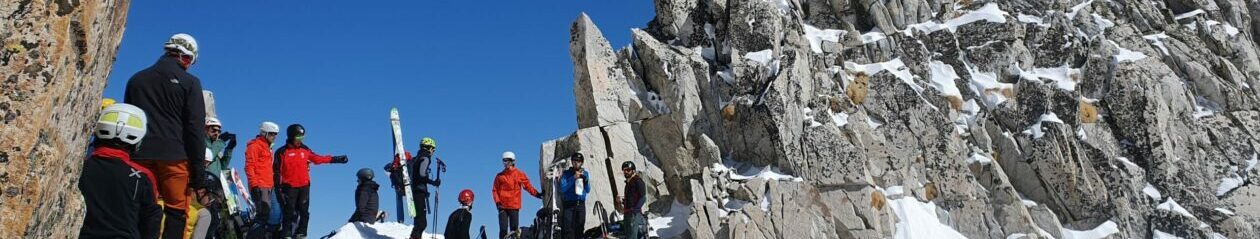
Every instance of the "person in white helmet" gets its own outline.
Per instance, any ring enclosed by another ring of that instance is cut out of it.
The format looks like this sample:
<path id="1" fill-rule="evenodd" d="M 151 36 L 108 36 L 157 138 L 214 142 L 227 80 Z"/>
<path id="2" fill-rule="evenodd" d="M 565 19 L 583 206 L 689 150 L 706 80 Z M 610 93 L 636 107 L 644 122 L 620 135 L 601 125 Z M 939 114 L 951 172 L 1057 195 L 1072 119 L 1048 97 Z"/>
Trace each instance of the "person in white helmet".
<path id="1" fill-rule="evenodd" d="M 534 188 L 526 175 L 515 167 L 516 155 L 509 151 L 502 154 L 502 161 L 504 166 L 504 170 L 497 174 L 493 182 L 492 195 L 498 210 L 499 228 L 499 234 L 500 238 L 505 238 L 510 233 L 519 235 L 519 211 L 521 207 L 521 200 L 522 188 L 526 190 L 532 197 L 541 198 L 541 194 Z"/>
<path id="2" fill-rule="evenodd" d="M 206 161 L 211 163 L 206 168 L 207 172 L 211 173 L 223 179 L 222 172 L 229 169 L 234 149 L 237 144 L 237 139 L 235 134 L 228 132 L 222 130 L 223 126 L 221 121 L 214 117 L 206 117 L 206 131 L 207 137 L 205 140 L 210 153 Z"/>
<path id="3" fill-rule="evenodd" d="M 245 167 L 249 190 L 255 207 L 255 225 L 261 227 L 266 227 L 268 219 L 272 216 L 271 207 L 275 195 L 274 186 L 275 175 L 274 174 L 274 160 L 272 147 L 279 133 L 279 129 L 278 125 L 272 122 L 263 122 L 260 126 L 259 135 L 247 143 Z"/>
<path id="4" fill-rule="evenodd" d="M 161 207 L 157 203 L 154 177 L 148 170 L 131 161 L 131 156 L 147 133 L 147 117 L 141 109 L 128 104 L 115 104 L 104 108 L 96 123 L 92 153 L 83 163 L 82 173 L 78 185 L 84 199 L 86 210 L 82 226 L 78 238 L 158 238 L 162 217 Z"/>
<path id="5" fill-rule="evenodd" d="M 126 84 L 124 102 L 143 110 L 148 116 L 147 128 L 150 133 L 143 138 L 142 146 L 133 156 L 136 162 L 148 169 L 156 176 L 158 191 L 165 205 L 165 214 L 163 238 L 180 239 L 185 237 L 183 230 L 179 230 L 186 224 L 192 188 L 213 187 L 202 180 L 189 180 L 204 178 L 205 136 L 205 107 L 200 80 L 186 71 L 197 61 L 199 54 L 198 44 L 190 35 L 181 33 L 172 36 L 164 45 L 164 53 L 155 64 L 134 74 Z"/>

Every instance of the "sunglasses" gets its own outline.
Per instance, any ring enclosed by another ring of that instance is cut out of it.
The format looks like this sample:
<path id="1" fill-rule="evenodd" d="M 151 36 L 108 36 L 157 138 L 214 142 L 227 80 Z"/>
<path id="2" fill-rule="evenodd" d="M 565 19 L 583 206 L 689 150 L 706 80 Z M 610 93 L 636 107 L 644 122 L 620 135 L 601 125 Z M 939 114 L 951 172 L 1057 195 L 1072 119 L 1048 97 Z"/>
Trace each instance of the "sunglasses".
<path id="1" fill-rule="evenodd" d="M 208 129 L 209 132 L 213 132 L 216 133 L 221 132 L 221 128 L 215 127 L 213 127 Z"/>

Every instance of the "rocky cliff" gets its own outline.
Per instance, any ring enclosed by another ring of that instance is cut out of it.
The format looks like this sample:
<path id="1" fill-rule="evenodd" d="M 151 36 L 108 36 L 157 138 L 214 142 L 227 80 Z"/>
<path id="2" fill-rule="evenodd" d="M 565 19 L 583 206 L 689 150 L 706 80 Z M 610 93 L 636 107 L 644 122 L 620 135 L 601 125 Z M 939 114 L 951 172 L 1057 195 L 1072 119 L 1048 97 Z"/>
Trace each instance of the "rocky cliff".
<path id="1" fill-rule="evenodd" d="M 101 96 L 122 36 L 129 1 L 56 1 L 0 0 L 0 67 L 0 149 L 0 213 L 0 238 L 75 238 L 82 222 L 83 204 L 77 183 L 93 120 L 100 109 Z"/>
<path id="2" fill-rule="evenodd" d="M 900 237 L 951 238 L 1142 238 L 1165 236 L 1188 238 L 1260 238 L 1260 189 L 1255 168 L 1260 141 L 1260 92 L 1259 23 L 1260 2 L 1239 0 L 1047 0 L 1043 1 L 925 0 L 655 0 L 656 17 L 643 29 L 632 29 L 632 45 L 614 50 L 588 15 L 581 15 L 571 26 L 571 41 L 578 129 L 573 135 L 542 144 L 541 174 L 568 163 L 562 159 L 575 152 L 586 153 L 595 189 L 590 199 L 611 206 L 610 185 L 623 186 L 619 172 L 610 183 L 603 162 L 638 161 L 648 179 L 655 233 L 665 238 L 877 238 Z"/>

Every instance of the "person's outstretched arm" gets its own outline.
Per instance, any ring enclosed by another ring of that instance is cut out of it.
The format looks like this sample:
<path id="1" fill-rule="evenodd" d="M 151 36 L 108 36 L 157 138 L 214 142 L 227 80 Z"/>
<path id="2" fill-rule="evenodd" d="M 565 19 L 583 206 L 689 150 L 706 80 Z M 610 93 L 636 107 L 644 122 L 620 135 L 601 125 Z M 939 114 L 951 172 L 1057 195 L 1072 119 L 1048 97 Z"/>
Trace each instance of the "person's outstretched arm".
<path id="1" fill-rule="evenodd" d="M 527 191 L 533 196 L 537 198 L 541 198 L 541 194 L 532 186 L 532 184 L 529 179 L 524 173 L 519 173 L 518 171 L 519 181 L 522 185 L 520 186 L 523 188 Z"/>

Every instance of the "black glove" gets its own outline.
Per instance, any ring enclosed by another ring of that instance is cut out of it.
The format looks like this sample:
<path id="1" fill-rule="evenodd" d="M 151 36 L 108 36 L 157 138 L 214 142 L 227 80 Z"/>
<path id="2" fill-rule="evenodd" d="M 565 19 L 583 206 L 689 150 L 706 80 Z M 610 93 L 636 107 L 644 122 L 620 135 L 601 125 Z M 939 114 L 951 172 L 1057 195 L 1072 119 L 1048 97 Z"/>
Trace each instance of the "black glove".
<path id="1" fill-rule="evenodd" d="M 199 172 L 201 173 L 194 172 L 190 172 L 189 179 L 190 187 L 194 189 L 211 189 L 216 184 L 218 184 L 217 179 L 214 175 L 207 172 Z M 196 171 L 200 171 L 199 169 Z"/>
<path id="2" fill-rule="evenodd" d="M 220 135 L 219 139 L 223 141 L 227 142 L 226 149 L 230 150 L 235 148 L 237 144 L 237 138 L 235 134 L 229 132 L 225 132 Z"/>
<path id="3" fill-rule="evenodd" d="M 348 157 L 344 155 L 340 155 L 332 157 L 331 162 L 331 163 L 344 164 L 348 162 Z"/>

